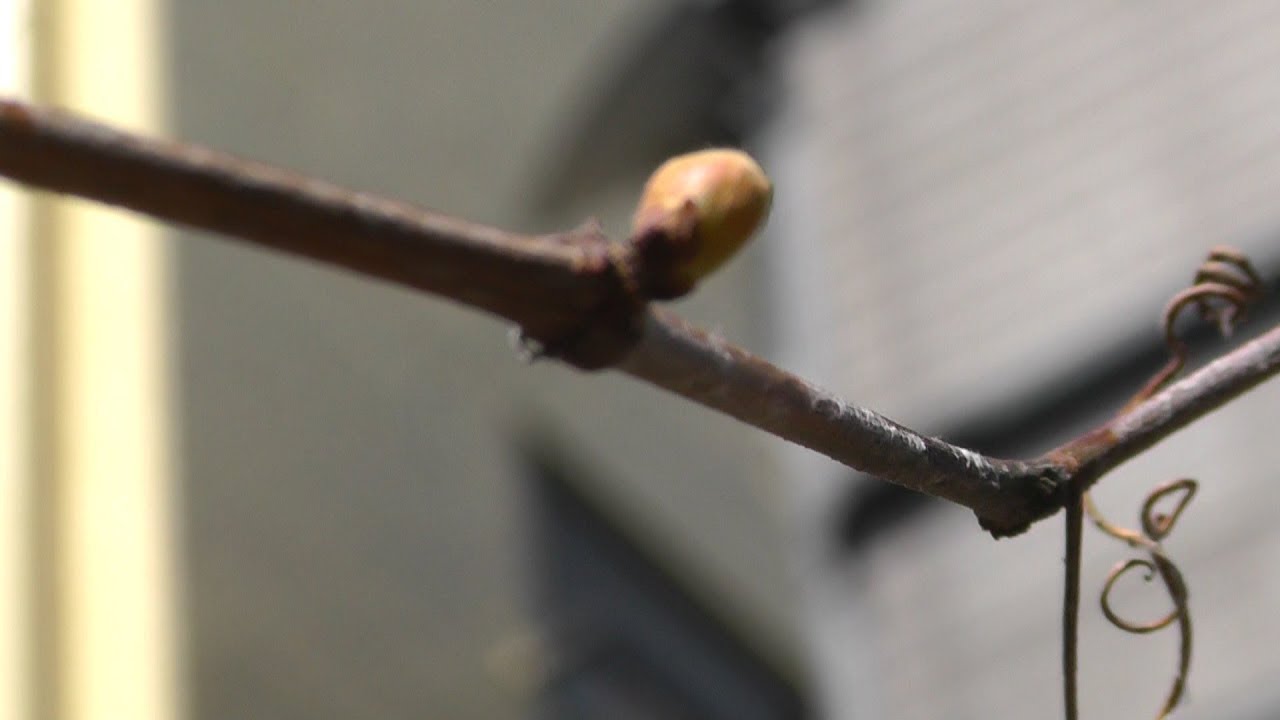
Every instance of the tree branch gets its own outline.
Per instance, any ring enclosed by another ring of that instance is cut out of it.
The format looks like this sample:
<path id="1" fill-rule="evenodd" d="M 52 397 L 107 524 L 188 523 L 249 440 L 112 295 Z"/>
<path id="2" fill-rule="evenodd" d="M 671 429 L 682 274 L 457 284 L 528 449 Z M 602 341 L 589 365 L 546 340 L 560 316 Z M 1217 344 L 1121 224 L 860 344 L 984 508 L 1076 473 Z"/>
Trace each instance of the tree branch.
<path id="1" fill-rule="evenodd" d="M 656 310 L 648 314 L 640 342 L 617 364 L 620 370 L 816 451 L 849 466 L 922 493 L 944 498 L 973 509 L 985 527 L 1000 535 L 1018 532 L 1034 520 L 1055 512 L 1060 505 L 1058 495 L 1065 479 L 1055 465 L 1041 461 L 1028 462 L 990 458 L 913 431 L 869 410 L 852 405 L 740 348 L 692 326 L 669 312 Z"/>
<path id="2" fill-rule="evenodd" d="M 588 227 L 566 236 L 531 237 L 466 222 L 203 148 L 142 138 L 60 112 L 0 99 L 0 173 L 30 185 L 121 206 L 150 216 L 311 259 L 445 297 L 519 322 L 535 336 L 553 336 L 579 324 L 585 312 L 602 305 L 612 289 L 605 237 Z"/>
<path id="3" fill-rule="evenodd" d="M 618 247 L 590 225 L 562 235 L 525 236 L 461 221 L 196 147 L 140 138 L 56 111 L 0 99 L 0 174 L 33 186 L 93 199 L 449 298 L 513 321 L 549 353 L 585 369 L 610 366 L 878 477 L 973 509 L 984 527 L 997 536 L 1013 535 L 1063 506 L 1071 480 L 1090 481 L 1280 370 L 1280 328 L 1241 348 L 1092 432 L 1038 459 L 1021 461 L 990 458 L 919 434 L 873 412 L 845 402 L 746 351 L 691 326 L 669 312 L 649 309 L 618 262 Z"/>
<path id="4" fill-rule="evenodd" d="M 1118 414 L 1101 427 L 1069 442 L 1044 456 L 1047 460 L 1068 470 L 1085 490 L 1109 471 L 1153 446 L 1174 432 L 1218 408 L 1280 372 L 1280 325 L 1209 363 L 1194 373 L 1174 383 L 1140 404 Z"/>

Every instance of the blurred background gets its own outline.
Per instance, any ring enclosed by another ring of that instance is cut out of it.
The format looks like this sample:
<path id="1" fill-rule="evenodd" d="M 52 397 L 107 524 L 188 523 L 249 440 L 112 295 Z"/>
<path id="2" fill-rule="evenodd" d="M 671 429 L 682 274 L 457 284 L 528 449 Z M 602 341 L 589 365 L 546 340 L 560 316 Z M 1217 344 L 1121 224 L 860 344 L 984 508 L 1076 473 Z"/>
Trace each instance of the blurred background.
<path id="1" fill-rule="evenodd" d="M 99 207 L 0 185 L 0 669 L 0 718 L 960 718 L 1060 716 L 1061 523 L 1049 520 L 1017 540 L 991 542 L 966 510 L 906 493 L 621 376 L 519 362 L 501 323 L 449 303 Z M 666 155 L 719 143 L 745 146 L 759 157 L 778 187 L 766 234 L 677 309 L 700 325 L 911 426 L 999 456 L 1033 455 L 1106 418 L 1165 360 L 1155 318 L 1215 243 L 1248 249 L 1267 279 L 1280 275 L 1280 8 L 1269 2 L 938 2 L 934 0 L 544 0 L 536 3 L 232 0 L 0 0 L 0 86 L 7 94 L 76 110 L 134 130 L 199 143 L 490 224 L 532 232 L 567 228 L 592 215 L 620 237 L 643 179 Z M 1280 496 L 1280 386 L 1266 385 L 1113 474 L 1095 494 L 1104 510 L 1127 525 L 1152 486 L 1185 475 L 1204 487 L 1167 546 L 1189 582 L 1197 637 L 1186 717 L 1255 720 L 1280 713 L 1279 533 L 1271 519 Z M 1177 631 L 1136 638 L 1109 627 L 1095 607 L 1104 575 L 1128 550 L 1088 533 L 1083 587 L 1082 716 L 1117 719 L 1154 714 L 1175 671 Z M 1137 581 L 1117 591 L 1119 608 L 1141 618 L 1163 614 L 1168 600 Z M 1249 332 L 1280 320 L 1273 301 L 1256 311 Z M 1191 334 L 1202 354 L 1224 347 L 1205 332 Z"/>

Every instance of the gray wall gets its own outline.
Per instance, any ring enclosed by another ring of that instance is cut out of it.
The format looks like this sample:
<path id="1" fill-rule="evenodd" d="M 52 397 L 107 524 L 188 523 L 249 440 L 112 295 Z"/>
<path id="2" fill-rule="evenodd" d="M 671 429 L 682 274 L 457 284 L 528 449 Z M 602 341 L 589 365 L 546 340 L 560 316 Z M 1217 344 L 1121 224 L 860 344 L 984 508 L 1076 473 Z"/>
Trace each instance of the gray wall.
<path id="1" fill-rule="evenodd" d="M 513 443 L 531 426 L 554 433 L 601 471 L 598 493 L 634 521 L 673 568 L 761 650 L 794 670 L 796 654 L 778 508 L 782 497 L 767 437 L 613 375 L 583 376 L 550 363 L 524 367 L 515 359 L 503 325 L 450 304 L 269 254 L 187 236 L 178 241 L 178 344 L 192 680 L 196 717 L 519 717 L 527 706 L 540 657 L 496 661 L 531 632 L 525 507 Z M 635 31 L 666 4 L 589 0 L 528 3 L 422 2 L 203 2 L 179 0 L 171 7 L 175 128 L 180 137 L 477 220 L 533 231 L 565 227 L 593 211 L 619 234 L 646 168 L 624 168 L 637 182 L 562 217 L 540 216 L 529 202 L 547 160 L 547 148 Z M 682 309 L 731 337 L 758 343 L 764 332 L 748 288 L 762 261 L 758 254 L 740 260 Z"/>

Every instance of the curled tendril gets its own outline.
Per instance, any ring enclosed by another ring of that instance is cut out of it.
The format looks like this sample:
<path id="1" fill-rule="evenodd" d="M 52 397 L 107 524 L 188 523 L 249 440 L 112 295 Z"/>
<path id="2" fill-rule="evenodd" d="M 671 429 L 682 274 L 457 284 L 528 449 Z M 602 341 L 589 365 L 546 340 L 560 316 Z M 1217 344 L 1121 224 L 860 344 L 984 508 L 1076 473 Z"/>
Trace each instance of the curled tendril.
<path id="1" fill-rule="evenodd" d="M 1234 248 L 1219 246 L 1211 249 L 1207 260 L 1197 269 L 1192 285 L 1170 299 L 1162 315 L 1161 324 L 1170 359 L 1126 405 L 1126 409 L 1143 402 L 1167 385 L 1185 366 L 1188 351 L 1185 343 L 1176 332 L 1175 323 L 1185 309 L 1194 305 L 1203 321 L 1214 323 L 1224 337 L 1230 336 L 1236 326 L 1245 319 L 1248 308 L 1259 300 L 1264 290 L 1264 283 L 1246 256 Z"/>
<path id="2" fill-rule="evenodd" d="M 1136 634 L 1144 634 L 1157 631 L 1169 626 L 1180 616 L 1177 607 L 1161 619 L 1145 623 L 1134 623 L 1120 616 L 1111 606 L 1110 596 L 1116 582 L 1129 571 L 1136 568 L 1144 568 L 1146 572 L 1143 577 L 1143 581 L 1150 582 L 1158 572 L 1157 567 L 1153 562 L 1139 558 L 1132 558 L 1117 565 L 1108 575 L 1100 600 L 1102 611 L 1109 622 L 1125 631 Z"/>
<path id="3" fill-rule="evenodd" d="M 1160 542 L 1171 532 L 1175 524 L 1198 490 L 1198 485 L 1194 479 L 1184 478 L 1158 487 L 1150 493 L 1142 508 L 1141 521 L 1145 536 L 1155 542 Z M 1177 496 L 1172 512 L 1167 513 L 1158 512 L 1157 505 L 1166 498 Z"/>
<path id="4" fill-rule="evenodd" d="M 1142 504 L 1140 530 L 1121 527 L 1104 518 L 1087 492 L 1081 496 L 1081 504 L 1094 525 L 1106 534 L 1148 554 L 1149 559 L 1133 558 L 1118 564 L 1107 576 L 1100 598 L 1102 612 L 1113 625 L 1127 632 L 1138 634 L 1152 633 L 1177 623 L 1181 632 L 1178 673 L 1157 718 L 1167 718 L 1179 702 L 1184 692 L 1191 658 L 1192 631 L 1188 605 L 1188 591 L 1180 571 L 1164 552 L 1162 542 L 1171 532 L 1197 490 L 1197 481 L 1185 478 L 1157 487 Z M 1220 246 L 1212 249 L 1194 276 L 1192 285 L 1171 298 L 1162 315 L 1162 328 L 1170 359 L 1126 405 L 1128 409 L 1150 398 L 1170 383 L 1185 366 L 1188 349 L 1176 331 L 1175 324 L 1186 308 L 1194 306 L 1203 320 L 1214 324 L 1224 337 L 1229 336 L 1237 325 L 1245 319 L 1248 308 L 1261 297 L 1265 285 L 1246 255 L 1233 248 Z M 1134 623 L 1120 616 L 1112 607 L 1111 594 L 1119 579 L 1137 569 L 1145 570 L 1144 579 L 1148 581 L 1160 576 L 1175 607 L 1165 616 L 1147 623 Z M 1171 511 L 1162 512 L 1156 507 L 1169 498 L 1175 499 Z"/>
<path id="5" fill-rule="evenodd" d="M 1235 324 L 1243 320 L 1245 308 L 1260 299 L 1265 286 L 1260 276 L 1253 267 L 1248 257 L 1237 249 L 1225 246 L 1213 247 L 1206 261 L 1199 267 L 1193 281 L 1193 287 L 1207 283 L 1230 287 L 1240 293 L 1240 299 L 1225 306 L 1215 306 L 1205 299 L 1197 303 L 1201 317 L 1207 321 L 1216 323 L 1222 335 L 1229 336 Z"/>
<path id="6" fill-rule="evenodd" d="M 1147 553 L 1151 559 L 1132 558 L 1119 564 L 1108 574 L 1100 598 L 1101 610 L 1108 621 L 1124 631 L 1136 634 L 1152 633 L 1177 623 L 1180 631 L 1179 665 L 1176 677 L 1157 718 L 1167 718 L 1180 701 L 1185 690 L 1192 650 L 1192 630 L 1188 604 L 1188 590 L 1181 572 L 1165 553 L 1161 541 L 1169 535 L 1197 490 L 1196 480 L 1185 478 L 1155 488 L 1141 506 L 1141 531 L 1118 526 L 1106 520 L 1089 497 L 1084 498 L 1085 511 L 1095 525 L 1105 533 Z M 1139 568 L 1145 570 L 1144 580 L 1151 581 L 1157 576 L 1162 580 L 1174 605 L 1173 610 L 1159 619 L 1145 623 L 1133 622 L 1119 615 L 1112 606 L 1111 597 L 1114 587 L 1123 576 Z M 1177 496 L 1171 512 L 1160 512 L 1157 507 L 1164 499 Z"/>

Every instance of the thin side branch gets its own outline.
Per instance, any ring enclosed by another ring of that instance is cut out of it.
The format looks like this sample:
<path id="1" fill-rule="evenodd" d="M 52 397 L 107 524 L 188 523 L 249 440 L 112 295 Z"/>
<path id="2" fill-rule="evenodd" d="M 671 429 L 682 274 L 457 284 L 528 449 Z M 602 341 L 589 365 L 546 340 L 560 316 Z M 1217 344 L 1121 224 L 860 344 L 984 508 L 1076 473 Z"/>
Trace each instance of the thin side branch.
<path id="1" fill-rule="evenodd" d="M 880 478 L 972 508 L 986 528 L 998 536 L 1015 534 L 1063 506 L 1071 480 L 1085 477 L 1090 481 L 1280 370 L 1280 328 L 1240 349 L 1113 420 L 1107 426 L 1040 458 L 1025 462 L 990 458 L 917 433 L 877 414 L 841 400 L 768 362 L 631 297 L 610 242 L 590 226 L 563 235 L 527 236 L 469 223 L 196 147 L 141 138 L 56 111 L 0 99 L 0 174 L 28 185 L 96 200 L 450 298 L 513 321 L 553 355 L 589 369 L 608 365 Z"/>
<path id="2" fill-rule="evenodd" d="M 1280 372 L 1280 325 L 1213 361 L 1145 401 L 1119 414 L 1101 427 L 1064 445 L 1046 456 L 1050 461 L 1065 467 L 1074 475 L 1083 478 L 1087 488 L 1115 467 L 1145 451 L 1173 433 L 1218 408 Z"/>
<path id="3" fill-rule="evenodd" d="M 1079 642 L 1079 608 L 1081 573 L 1083 512 L 1082 503 L 1083 494 L 1074 488 L 1067 499 L 1065 517 L 1065 546 L 1066 550 L 1064 580 L 1062 661 L 1064 687 L 1064 720 L 1078 720 L 1078 664 Z"/>

